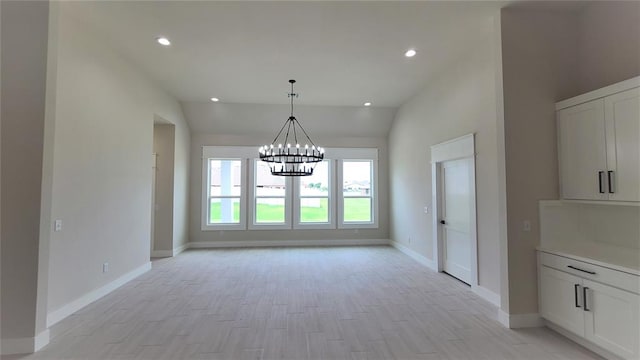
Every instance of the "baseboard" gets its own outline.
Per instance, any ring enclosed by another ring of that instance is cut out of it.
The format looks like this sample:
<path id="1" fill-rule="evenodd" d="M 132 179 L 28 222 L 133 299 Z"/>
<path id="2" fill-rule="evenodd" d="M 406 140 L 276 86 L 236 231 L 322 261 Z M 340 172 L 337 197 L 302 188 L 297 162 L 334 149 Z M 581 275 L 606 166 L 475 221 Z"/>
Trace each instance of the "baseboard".
<path id="1" fill-rule="evenodd" d="M 154 258 L 172 257 L 174 252 L 173 250 L 153 250 L 151 253 L 151 257 Z"/>
<path id="2" fill-rule="evenodd" d="M 111 282 L 103 286 L 88 293 L 56 310 L 51 312 L 47 316 L 47 327 L 50 327 L 70 315 L 91 303 L 110 293 L 121 286 L 146 272 L 150 270 L 152 266 L 150 261 L 143 265 L 125 274 Z"/>
<path id="3" fill-rule="evenodd" d="M 547 321 L 543 319 L 543 323 L 549 328 L 563 336 L 571 340 L 593 352 L 609 360 L 623 360 L 623 358 L 616 355 L 592 343 L 587 340 L 568 331 L 558 326 L 551 322 Z"/>
<path id="4" fill-rule="evenodd" d="M 378 245 L 389 245 L 389 239 L 332 239 L 330 240 L 268 240 L 246 241 L 221 241 L 199 242 L 191 242 L 188 244 L 188 248 L 233 248 L 256 247 L 276 247 L 297 246 L 301 247 L 308 246 L 355 246 Z"/>
<path id="5" fill-rule="evenodd" d="M 407 247 L 396 241 L 391 241 L 391 246 L 392 246 L 408 256 L 412 258 L 423 265 L 435 271 L 437 271 L 436 263 L 432 260 Z"/>
<path id="6" fill-rule="evenodd" d="M 49 329 L 43 331 L 35 337 L 8 339 L 0 339 L 0 355 L 5 355 L 24 354 L 36 352 L 49 343 L 50 336 Z"/>
<path id="7" fill-rule="evenodd" d="M 473 286 L 473 284 L 471 288 L 474 293 L 495 306 L 499 308 L 501 305 L 501 299 L 500 295 L 486 288 L 479 285 Z"/>
<path id="8" fill-rule="evenodd" d="M 188 243 L 185 243 L 173 249 L 172 254 L 172 256 L 175 256 L 186 250 L 188 247 Z"/>
<path id="9" fill-rule="evenodd" d="M 538 313 L 520 314 L 509 314 L 503 311 L 504 310 L 499 310 L 498 317 L 498 321 L 506 327 L 513 329 L 522 328 L 541 327 L 545 325 L 543 320 Z"/>

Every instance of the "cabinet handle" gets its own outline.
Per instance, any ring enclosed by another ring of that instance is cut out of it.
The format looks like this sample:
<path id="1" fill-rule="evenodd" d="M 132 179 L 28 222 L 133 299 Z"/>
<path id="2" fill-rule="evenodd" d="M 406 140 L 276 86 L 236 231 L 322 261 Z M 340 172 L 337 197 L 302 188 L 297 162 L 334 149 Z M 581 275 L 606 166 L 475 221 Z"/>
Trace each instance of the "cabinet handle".
<path id="1" fill-rule="evenodd" d="M 583 307 L 584 311 L 589 311 L 591 310 L 587 308 L 587 290 L 590 288 L 586 287 L 583 287 Z"/>
<path id="2" fill-rule="evenodd" d="M 574 284 L 574 293 L 575 303 L 575 307 L 579 308 L 581 307 L 578 300 L 578 294 L 580 286 L 579 284 Z"/>
<path id="3" fill-rule="evenodd" d="M 603 185 L 603 181 L 604 171 L 599 171 L 598 174 L 599 193 L 604 194 L 605 192 Z"/>
<path id="4" fill-rule="evenodd" d="M 615 193 L 614 178 L 614 171 L 609 170 L 607 173 L 608 177 L 608 189 L 609 193 Z"/>
<path id="5" fill-rule="evenodd" d="M 572 269 L 586 273 L 593 275 L 597 274 L 596 273 L 596 272 L 586 270 L 575 267 L 571 265 L 568 265 L 567 267 Z"/>

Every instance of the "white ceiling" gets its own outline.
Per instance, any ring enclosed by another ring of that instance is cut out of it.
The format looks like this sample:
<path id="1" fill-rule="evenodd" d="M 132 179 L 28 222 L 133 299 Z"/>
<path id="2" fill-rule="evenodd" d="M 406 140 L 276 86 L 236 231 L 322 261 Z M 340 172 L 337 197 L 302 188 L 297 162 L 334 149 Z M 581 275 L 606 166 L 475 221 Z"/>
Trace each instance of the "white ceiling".
<path id="1" fill-rule="evenodd" d="M 127 2 L 105 1 L 62 2 L 65 10 L 82 21 L 95 27 L 108 43 L 141 68 L 161 86 L 182 101 L 207 101 L 213 95 L 228 103 L 287 104 L 288 79 L 296 78 L 300 104 L 315 105 L 360 106 L 368 100 L 376 106 L 399 106 L 422 87 L 443 66 L 464 54 L 465 49 L 482 40 L 483 32 L 477 30 L 479 26 L 486 26 L 491 17 L 505 2 L 227 2 L 145 1 Z M 159 46 L 154 40 L 159 35 L 167 36 L 173 42 L 170 47 Z M 419 53 L 413 58 L 405 58 L 403 54 L 408 48 L 415 48 Z"/>

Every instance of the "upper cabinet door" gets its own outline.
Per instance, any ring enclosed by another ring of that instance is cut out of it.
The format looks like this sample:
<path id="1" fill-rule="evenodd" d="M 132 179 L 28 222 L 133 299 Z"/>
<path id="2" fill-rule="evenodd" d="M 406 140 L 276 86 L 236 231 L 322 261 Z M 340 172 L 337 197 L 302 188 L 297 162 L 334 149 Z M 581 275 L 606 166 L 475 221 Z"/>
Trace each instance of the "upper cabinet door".
<path id="1" fill-rule="evenodd" d="M 607 146 L 607 171 L 608 183 L 607 190 L 610 200 L 623 201 L 640 201 L 640 89 L 636 88 L 605 97 L 605 115 Z"/>
<path id="2" fill-rule="evenodd" d="M 595 200 L 605 200 L 609 198 L 606 192 L 606 160 L 604 99 L 598 99 L 558 111 L 559 144 L 562 193 L 564 199 Z"/>

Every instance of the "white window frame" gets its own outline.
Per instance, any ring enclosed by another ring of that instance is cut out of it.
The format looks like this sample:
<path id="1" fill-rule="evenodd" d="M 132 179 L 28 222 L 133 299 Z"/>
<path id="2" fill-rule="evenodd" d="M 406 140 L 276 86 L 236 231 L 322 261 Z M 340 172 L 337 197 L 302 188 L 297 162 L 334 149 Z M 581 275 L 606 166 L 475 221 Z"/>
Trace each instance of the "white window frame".
<path id="1" fill-rule="evenodd" d="M 257 223 L 256 218 L 257 217 L 256 204 L 258 198 L 282 198 L 282 196 L 257 196 L 256 191 L 257 180 L 256 165 L 262 160 L 254 158 L 249 160 L 251 165 L 249 172 L 249 179 L 252 180 L 248 182 L 250 204 L 248 204 L 247 210 L 249 214 L 249 219 L 248 228 L 251 230 L 274 230 L 291 229 L 291 220 L 292 186 L 293 180 L 289 177 L 285 178 L 285 221 L 284 223 Z"/>
<path id="2" fill-rule="evenodd" d="M 338 229 L 356 229 L 379 228 L 378 187 L 378 149 L 374 148 L 351 148 L 349 149 L 333 149 L 341 154 L 340 159 L 337 163 L 337 179 L 335 189 L 337 196 L 337 220 Z M 371 193 L 371 222 L 344 222 L 344 198 L 343 187 L 344 183 L 343 178 L 343 167 L 345 161 L 371 161 L 371 177 L 372 181 L 370 195 Z"/>
<path id="3" fill-rule="evenodd" d="M 246 208 L 247 204 L 246 200 L 247 194 L 247 173 L 246 169 L 247 157 L 246 157 L 248 148 L 244 147 L 208 146 L 203 146 L 202 155 L 202 189 L 201 198 L 202 202 L 201 213 L 201 231 L 232 230 L 246 230 L 247 214 Z M 216 224 L 211 224 L 208 222 L 209 210 L 209 178 L 210 174 L 209 163 L 209 159 L 226 160 L 241 160 L 241 186 L 239 219 L 239 223 L 235 224 L 226 223 Z"/>
<path id="4" fill-rule="evenodd" d="M 304 198 L 325 198 L 318 196 L 300 196 L 300 178 L 296 178 L 294 182 L 293 191 L 294 191 L 292 199 L 293 199 L 294 229 L 306 229 L 310 230 L 315 229 L 336 229 L 335 183 L 335 161 L 325 157 L 325 159 L 328 163 L 328 181 L 329 189 L 327 198 L 328 200 L 328 222 L 300 222 L 301 214 L 301 210 L 300 201 Z"/>
<path id="5" fill-rule="evenodd" d="M 232 230 L 301 229 L 362 229 L 379 227 L 378 190 L 378 148 L 327 148 L 325 152 L 325 159 L 329 161 L 329 223 L 300 223 L 300 210 L 299 179 L 287 178 L 287 189 L 285 199 L 285 224 L 255 224 L 255 162 L 257 147 L 233 146 L 202 146 L 201 231 Z M 209 200 L 209 159 L 232 160 L 241 160 L 240 222 L 236 224 L 208 224 Z M 371 161 L 372 171 L 371 197 L 372 201 L 372 222 L 344 222 L 343 168 L 344 161 Z M 248 198 L 254 203 L 249 205 Z"/>

